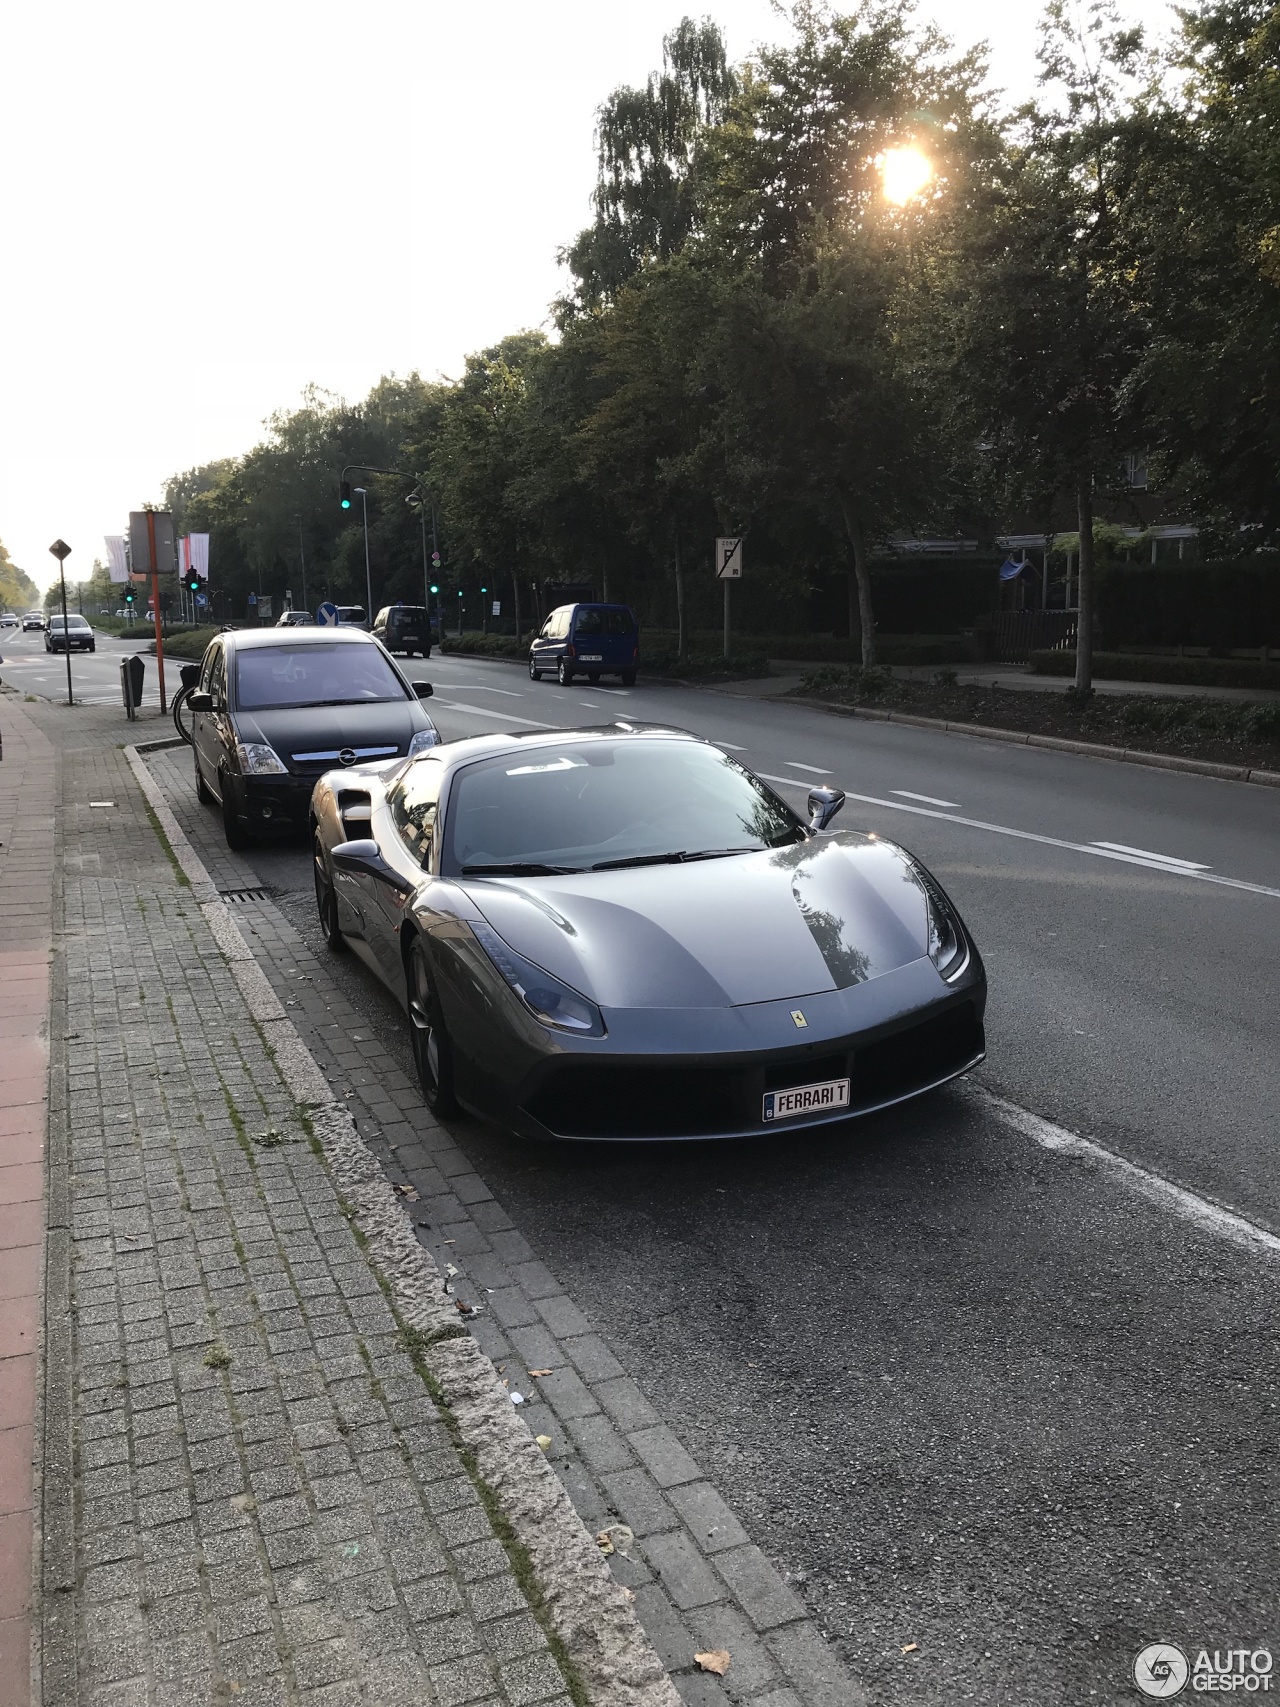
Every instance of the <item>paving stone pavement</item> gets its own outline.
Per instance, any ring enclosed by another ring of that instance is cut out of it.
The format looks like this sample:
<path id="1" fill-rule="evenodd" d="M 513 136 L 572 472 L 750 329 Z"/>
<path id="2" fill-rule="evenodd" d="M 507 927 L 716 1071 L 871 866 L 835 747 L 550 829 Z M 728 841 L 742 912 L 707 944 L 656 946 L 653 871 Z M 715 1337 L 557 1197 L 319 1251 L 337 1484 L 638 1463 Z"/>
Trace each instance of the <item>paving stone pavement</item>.
<path id="1" fill-rule="evenodd" d="M 806 1613 L 802 1602 L 744 1530 L 679 1439 L 463 1157 L 451 1134 L 426 1111 L 416 1084 L 376 1037 L 263 885 L 252 864 L 227 850 L 218 815 L 198 806 L 187 749 L 153 753 L 148 761 L 179 823 L 222 894 L 237 896 L 236 919 L 275 992 L 393 1183 L 418 1193 L 409 1206 L 422 1241 L 441 1265 L 454 1263 L 460 1292 L 483 1301 L 485 1312 L 470 1324 L 475 1340 L 529 1399 L 522 1412 L 534 1432 L 554 1438 L 551 1461 L 589 1530 L 621 1522 L 635 1531 L 636 1545 L 611 1559 L 615 1577 L 633 1590 L 637 1613 L 688 1707 L 736 1702 L 746 1707 L 852 1707 L 866 1700 Z M 692 1655 L 708 1648 L 728 1648 L 734 1659 L 724 1680 L 697 1669 Z"/>
<path id="2" fill-rule="evenodd" d="M 160 839 L 122 751 L 121 716 L 41 708 L 37 719 L 61 749 L 50 1071 L 48 1272 L 42 1580 L 43 1700 L 51 1707 L 174 1707 L 234 1700 L 261 1707 L 570 1705 L 569 1685 L 442 1416 L 417 1371 L 293 1097 L 263 1046 L 230 968 Z M 464 1159 L 444 1152 L 441 1180 L 460 1178 Z"/>

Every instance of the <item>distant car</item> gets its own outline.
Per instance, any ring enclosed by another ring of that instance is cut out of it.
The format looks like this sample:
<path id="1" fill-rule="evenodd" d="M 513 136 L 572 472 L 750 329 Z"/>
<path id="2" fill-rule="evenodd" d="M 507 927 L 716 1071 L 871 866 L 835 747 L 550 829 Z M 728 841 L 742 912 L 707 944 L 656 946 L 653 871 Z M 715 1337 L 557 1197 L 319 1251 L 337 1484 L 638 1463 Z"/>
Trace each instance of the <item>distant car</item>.
<path id="1" fill-rule="evenodd" d="M 30 611 L 23 616 L 21 627 L 23 632 L 34 631 L 43 631 L 45 627 L 45 619 L 43 613 L 36 611 Z"/>
<path id="2" fill-rule="evenodd" d="M 47 653 L 59 650 L 96 652 L 96 644 L 94 632 L 88 621 L 81 615 L 73 614 L 66 617 L 64 630 L 64 618 L 59 614 L 50 618 L 45 637 L 45 646 Z"/>
<path id="3" fill-rule="evenodd" d="M 197 795 L 203 803 L 221 805 L 226 840 L 232 849 L 243 849 L 254 836 L 305 829 L 313 787 L 320 776 L 334 768 L 416 756 L 440 741 L 439 733 L 419 702 L 433 693 L 429 682 L 408 682 L 380 644 L 364 633 L 313 626 L 281 631 L 272 628 L 221 633 L 211 641 L 204 654 L 197 686 L 189 700 Z"/>
<path id="4" fill-rule="evenodd" d="M 425 607 L 399 604 L 383 608 L 375 617 L 372 632 L 392 653 L 402 652 L 409 657 L 418 651 L 424 659 L 430 657 L 433 637 L 429 612 Z"/>
<path id="5" fill-rule="evenodd" d="M 0 627 L 9 628 L 20 627 L 20 619 L 16 614 L 10 613 L 4 613 L 0 618 Z"/>
<path id="6" fill-rule="evenodd" d="M 338 625 L 358 628 L 367 632 L 369 627 L 364 607 L 353 605 L 336 606 L 338 617 Z"/>
<path id="7" fill-rule="evenodd" d="M 594 685 L 603 674 L 618 674 L 624 686 L 633 686 L 636 679 L 639 639 L 638 626 L 630 607 L 614 604 L 582 603 L 562 606 L 553 611 L 530 646 L 529 673 L 532 680 L 539 681 L 544 673 L 554 670 L 561 686 L 569 685 L 577 676 L 584 675 Z"/>
<path id="8" fill-rule="evenodd" d="M 316 621 L 310 612 L 299 609 L 290 609 L 282 612 L 275 626 L 280 627 L 298 627 L 314 625 Z"/>

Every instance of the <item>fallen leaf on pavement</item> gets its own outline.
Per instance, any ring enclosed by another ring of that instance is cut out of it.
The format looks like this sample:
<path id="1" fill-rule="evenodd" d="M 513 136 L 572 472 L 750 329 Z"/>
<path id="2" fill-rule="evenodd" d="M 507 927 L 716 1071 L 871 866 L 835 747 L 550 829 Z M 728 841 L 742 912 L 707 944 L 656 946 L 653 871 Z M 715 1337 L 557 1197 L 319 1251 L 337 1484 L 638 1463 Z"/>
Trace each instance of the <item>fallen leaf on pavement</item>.
<path id="1" fill-rule="evenodd" d="M 539 1378 L 548 1376 L 552 1373 L 550 1369 L 532 1369 L 528 1372 L 532 1378 Z"/>
<path id="2" fill-rule="evenodd" d="M 731 1661 L 730 1653 L 722 1648 L 694 1654 L 695 1663 L 705 1671 L 723 1677 L 729 1668 Z"/>
<path id="3" fill-rule="evenodd" d="M 537 1445 L 545 1452 L 548 1451 L 552 1444 L 552 1437 L 544 1434 L 540 1434 L 535 1437 Z"/>
<path id="4" fill-rule="evenodd" d="M 395 1186 L 396 1192 L 405 1198 L 410 1201 L 419 1201 L 419 1194 L 414 1186 L 410 1184 L 399 1184 Z"/>
<path id="5" fill-rule="evenodd" d="M 901 1651 L 904 1655 L 917 1650 L 920 1644 L 913 1642 L 901 1647 Z"/>
<path id="6" fill-rule="evenodd" d="M 602 1552 L 607 1556 L 613 1554 L 615 1550 L 613 1541 L 608 1529 L 604 1529 L 595 1536 L 597 1544 Z"/>

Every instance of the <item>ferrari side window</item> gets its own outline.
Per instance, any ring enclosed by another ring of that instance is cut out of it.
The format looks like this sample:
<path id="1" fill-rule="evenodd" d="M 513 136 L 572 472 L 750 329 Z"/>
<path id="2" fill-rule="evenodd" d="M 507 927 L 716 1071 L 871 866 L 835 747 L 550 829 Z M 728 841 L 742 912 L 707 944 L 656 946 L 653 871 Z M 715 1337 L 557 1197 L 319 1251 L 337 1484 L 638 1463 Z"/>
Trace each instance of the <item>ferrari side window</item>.
<path id="1" fill-rule="evenodd" d="M 424 869 L 430 865 L 432 848 L 443 769 L 441 763 L 425 757 L 411 766 L 391 791 L 388 802 L 396 829 L 412 855 Z"/>

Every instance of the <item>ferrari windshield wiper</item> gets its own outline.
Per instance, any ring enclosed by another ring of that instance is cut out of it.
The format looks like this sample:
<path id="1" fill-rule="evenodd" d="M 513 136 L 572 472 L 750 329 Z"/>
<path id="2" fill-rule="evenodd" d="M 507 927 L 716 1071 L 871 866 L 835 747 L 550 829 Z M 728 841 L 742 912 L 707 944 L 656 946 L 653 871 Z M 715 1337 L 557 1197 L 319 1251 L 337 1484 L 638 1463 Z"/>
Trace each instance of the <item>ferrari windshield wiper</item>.
<path id="1" fill-rule="evenodd" d="M 666 863 L 685 863 L 728 856 L 739 853 L 760 851 L 749 847 L 734 847 L 725 849 L 678 850 L 662 853 L 630 856 L 593 864 L 590 869 L 597 871 Z"/>
<path id="2" fill-rule="evenodd" d="M 554 865 L 536 862 L 521 862 L 517 861 L 466 865 L 462 866 L 462 875 L 556 875 L 571 874 L 581 870 L 581 868 Z"/>

